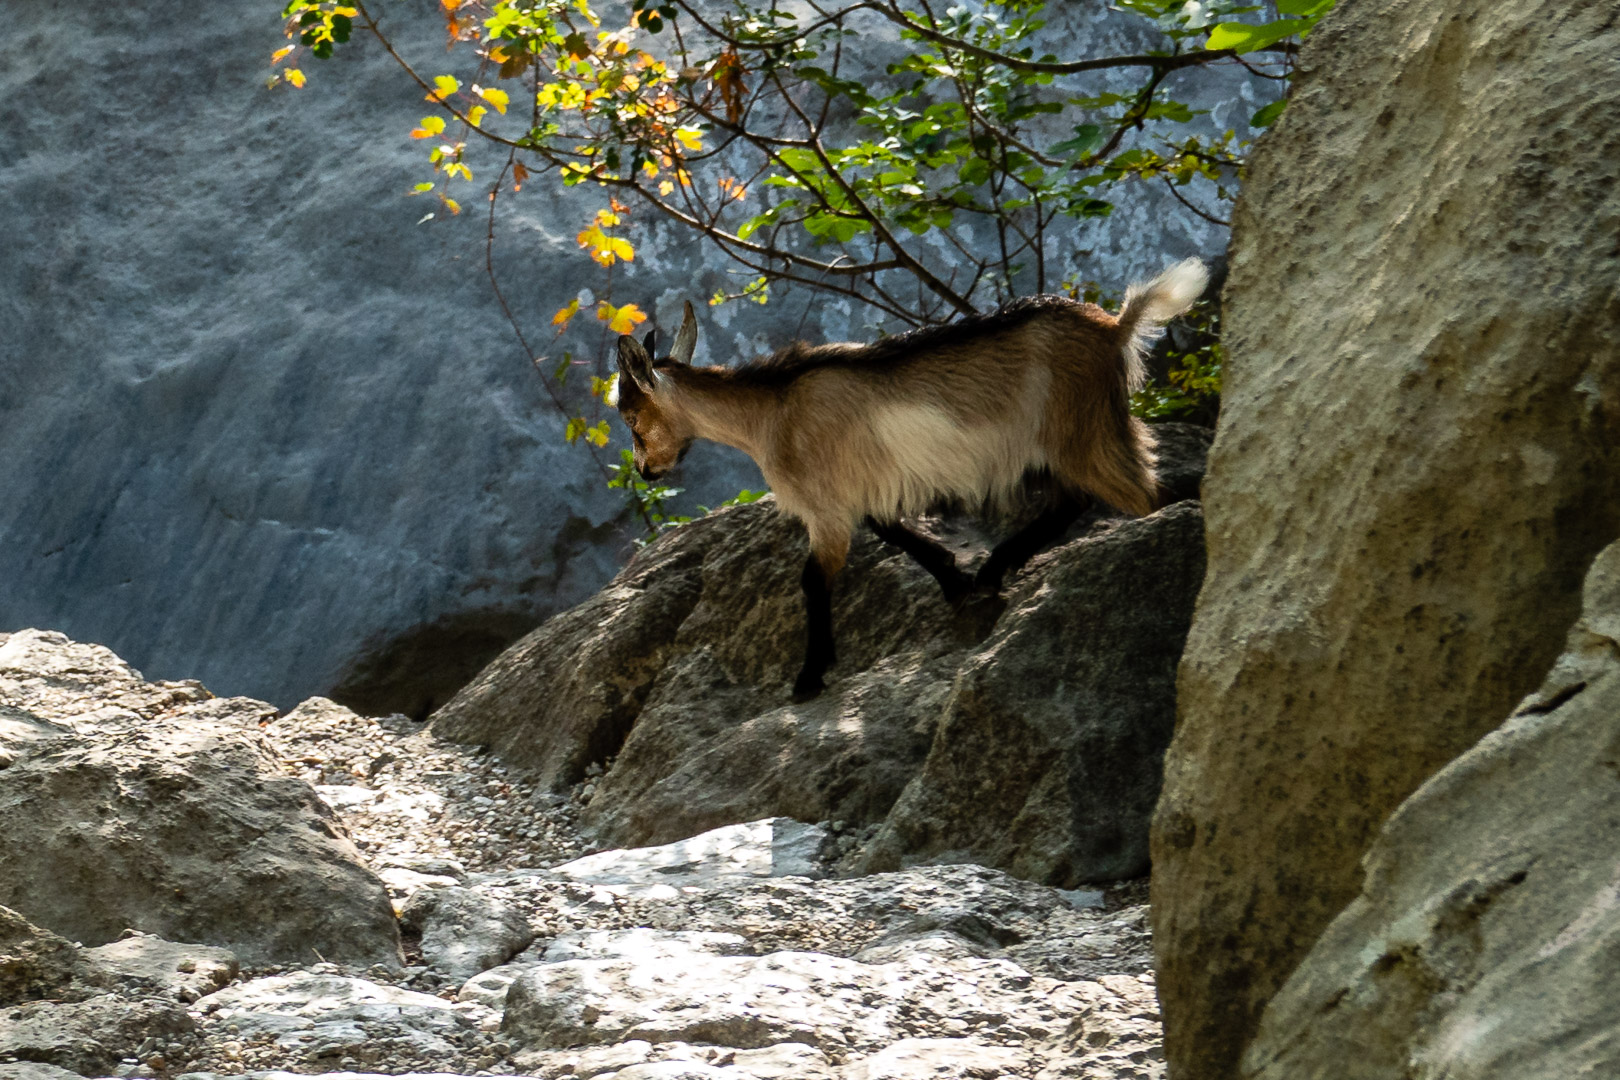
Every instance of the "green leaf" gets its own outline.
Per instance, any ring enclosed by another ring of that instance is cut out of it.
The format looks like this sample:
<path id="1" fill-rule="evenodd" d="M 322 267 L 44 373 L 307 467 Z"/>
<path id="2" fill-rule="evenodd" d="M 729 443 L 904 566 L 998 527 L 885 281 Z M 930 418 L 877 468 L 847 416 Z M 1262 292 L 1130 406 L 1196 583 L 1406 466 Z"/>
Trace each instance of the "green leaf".
<path id="1" fill-rule="evenodd" d="M 1335 0 L 1277 0 L 1276 7 L 1280 14 L 1302 18 L 1319 18 L 1334 7 Z"/>
<path id="2" fill-rule="evenodd" d="M 1283 113 L 1287 105 L 1287 99 L 1283 98 L 1271 103 L 1254 113 L 1250 120 L 1251 127 L 1258 128 L 1267 128 Z"/>
<path id="3" fill-rule="evenodd" d="M 1286 19 L 1259 25 L 1233 22 L 1219 24 L 1211 30 L 1206 46 L 1210 50 L 1222 50 L 1229 49 L 1241 54 L 1266 48 L 1296 34 L 1309 30 L 1313 22 L 1303 19 Z"/>

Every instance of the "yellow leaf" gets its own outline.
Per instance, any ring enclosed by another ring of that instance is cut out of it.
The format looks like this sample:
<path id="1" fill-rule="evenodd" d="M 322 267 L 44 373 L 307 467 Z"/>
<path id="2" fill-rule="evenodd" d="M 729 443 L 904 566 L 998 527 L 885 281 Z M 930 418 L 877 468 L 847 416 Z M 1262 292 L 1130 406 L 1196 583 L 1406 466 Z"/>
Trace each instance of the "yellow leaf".
<path id="1" fill-rule="evenodd" d="M 608 323 L 609 330 L 622 334 L 629 334 L 638 323 L 644 322 L 647 317 L 633 302 L 617 308 L 603 300 L 598 306 L 597 319 Z"/>
<path id="2" fill-rule="evenodd" d="M 452 76 L 442 75 L 434 78 L 435 91 L 429 95 L 429 100 L 443 100 L 459 91 L 459 81 Z"/>
<path id="3" fill-rule="evenodd" d="M 510 58 L 510 54 L 501 46 L 493 46 L 489 48 L 487 55 L 492 62 L 504 64 Z"/>
<path id="4" fill-rule="evenodd" d="M 611 237 L 607 239 L 607 247 L 616 256 L 628 262 L 634 260 L 634 249 L 628 241 L 619 238 Z"/>
<path id="5" fill-rule="evenodd" d="M 341 6 L 333 8 L 332 15 L 340 15 L 352 18 L 359 14 L 357 8 L 346 6 Z"/>
<path id="6" fill-rule="evenodd" d="M 272 64 L 278 63 L 287 56 L 294 51 L 294 46 L 289 45 L 274 52 L 272 56 Z"/>
<path id="7" fill-rule="evenodd" d="M 595 218 L 596 223 L 601 226 L 611 226 L 619 224 L 622 221 L 619 215 L 607 209 L 603 209 L 598 211 Z"/>
<path id="8" fill-rule="evenodd" d="M 461 209 L 458 203 L 454 199 L 444 198 L 444 205 L 450 210 L 453 215 L 459 215 Z"/>
<path id="9" fill-rule="evenodd" d="M 599 448 L 607 446 L 610 436 L 610 430 L 607 420 L 602 420 L 586 430 L 585 436 L 588 441 Z"/>
<path id="10" fill-rule="evenodd" d="M 483 117 L 487 112 L 486 108 L 482 106 L 475 106 L 468 111 L 467 118 L 470 124 L 475 127 L 479 126 Z"/>
<path id="11" fill-rule="evenodd" d="M 659 187 L 659 192 L 660 196 L 667 196 L 671 194 L 674 188 L 673 182 L 666 180 L 660 182 Z"/>
<path id="12" fill-rule="evenodd" d="M 676 128 L 674 134 L 677 140 L 690 151 L 696 152 L 702 150 L 701 134 L 697 129 L 689 127 Z"/>
<path id="13" fill-rule="evenodd" d="M 418 128 L 412 130 L 411 135 L 413 139 L 431 138 L 443 133 L 445 129 L 445 122 L 442 117 L 430 116 L 422 119 Z"/>
<path id="14" fill-rule="evenodd" d="M 565 429 L 565 441 L 570 444 L 578 440 L 587 430 L 586 421 L 581 416 L 568 419 Z"/>
<path id="15" fill-rule="evenodd" d="M 574 316 L 579 312 L 580 302 L 577 297 L 567 306 L 561 309 L 553 316 L 552 325 L 565 328 Z M 596 380 L 593 376 L 593 387 Z"/>
<path id="16" fill-rule="evenodd" d="M 652 160 L 648 159 L 643 161 L 642 168 L 643 172 L 649 179 L 657 177 L 659 171 L 657 166 Z"/>
<path id="17" fill-rule="evenodd" d="M 499 112 L 504 115 L 509 103 L 509 96 L 505 91 L 494 88 L 482 88 L 477 91 L 479 95 Z"/>
<path id="18" fill-rule="evenodd" d="M 305 85 L 306 80 L 304 74 L 300 69 L 294 68 L 287 70 L 284 74 L 284 79 L 299 89 Z"/>

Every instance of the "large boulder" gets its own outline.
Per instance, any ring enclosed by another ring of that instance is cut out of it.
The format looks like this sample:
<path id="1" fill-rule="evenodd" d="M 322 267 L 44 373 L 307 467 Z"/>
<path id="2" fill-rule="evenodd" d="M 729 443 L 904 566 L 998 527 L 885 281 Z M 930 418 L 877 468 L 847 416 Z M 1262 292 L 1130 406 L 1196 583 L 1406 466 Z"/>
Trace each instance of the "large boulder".
<path id="1" fill-rule="evenodd" d="M 1583 571 L 1620 528 L 1620 315 L 1614 300 L 1620 215 L 1620 83 L 1613 68 L 1620 37 L 1613 4 L 1366 0 L 1335 9 L 1306 43 L 1292 105 L 1256 150 L 1236 214 L 1225 313 L 1229 359 L 1221 420 L 1204 485 L 1209 563 L 1179 679 L 1180 715 L 1153 833 L 1153 910 L 1169 1064 L 1180 1080 L 1230 1078 L 1265 1004 L 1360 886 L 1358 863 L 1385 818 L 1425 780 L 1499 723 L 1549 667 L 1576 612 Z"/>
<path id="2" fill-rule="evenodd" d="M 1258 1036 L 1244 1058 L 1243 1076 L 1261 1080 L 1385 1080 L 1393 1078 L 1475 1080 L 1614 1075 L 1620 1067 L 1620 967 L 1614 963 L 1615 942 L 1620 939 L 1617 867 L 1620 851 L 1620 543 L 1600 555 L 1587 580 L 1584 615 L 1571 632 L 1565 654 L 1508 721 L 1423 785 L 1388 821 L 1366 858 L 1364 880 L 1357 898 L 1334 921 L 1264 1012 Z"/>
<path id="3" fill-rule="evenodd" d="M 1176 671 L 1203 571 L 1202 517 L 1197 503 L 1183 502 L 1152 516 L 1046 554 L 1007 596 L 1008 608 L 989 637 L 960 663 L 926 761 L 889 815 L 861 864 L 864 869 L 892 869 L 907 861 L 945 857 L 1003 867 L 1022 877 L 1062 885 L 1139 876 L 1148 870 L 1148 824 L 1159 791 L 1162 759 L 1174 725 Z"/>
<path id="4" fill-rule="evenodd" d="M 1098 522 L 1032 563 L 1005 597 L 953 609 L 915 561 L 862 531 L 833 592 L 839 660 L 827 692 L 809 703 L 790 703 L 788 688 L 802 657 L 805 629 L 799 578 L 807 551 L 804 529 L 764 501 L 715 514 L 675 531 L 647 549 L 602 594 L 529 634 L 435 715 L 432 728 L 441 738 L 485 744 L 559 791 L 595 774 L 582 824 L 605 846 L 668 843 L 718 826 L 776 816 L 868 827 L 897 814 L 864 865 L 888 869 L 908 861 L 976 859 L 1059 884 L 1139 874 L 1146 869 L 1146 828 L 1174 715 L 1173 676 L 1203 565 L 1198 504 L 1182 502 L 1137 523 Z M 1195 490 L 1206 438 L 1198 429 L 1170 428 L 1165 470 Z M 969 561 L 982 555 L 989 537 L 958 518 L 935 526 Z"/>
<path id="5" fill-rule="evenodd" d="M 127 929 L 228 948 L 248 963 L 332 961 L 396 964 L 401 961 L 397 927 L 384 885 L 363 865 L 333 814 L 308 783 L 288 776 L 257 728 L 275 709 L 250 699 L 214 699 L 198 684 L 149 684 L 107 649 L 75 644 L 59 634 L 23 630 L 0 645 L 0 728 L 10 760 L 0 777 L 0 903 L 62 936 L 93 945 L 116 941 Z"/>

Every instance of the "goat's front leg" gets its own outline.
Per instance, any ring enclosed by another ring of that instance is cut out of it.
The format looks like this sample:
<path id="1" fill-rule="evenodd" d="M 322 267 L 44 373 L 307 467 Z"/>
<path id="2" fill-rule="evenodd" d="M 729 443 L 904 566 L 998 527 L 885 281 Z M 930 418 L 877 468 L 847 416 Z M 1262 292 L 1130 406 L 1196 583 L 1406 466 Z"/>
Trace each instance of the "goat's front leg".
<path id="1" fill-rule="evenodd" d="M 1059 539 L 1090 505 L 1090 497 L 1083 494 L 1065 494 L 1025 527 L 996 546 L 975 576 L 975 584 L 981 591 L 998 592 L 1006 574 L 1021 567 L 1040 550 Z"/>
<path id="2" fill-rule="evenodd" d="M 957 604 L 974 589 L 974 579 L 957 566 L 955 555 L 943 545 L 899 522 L 883 523 L 869 516 L 866 523 L 881 540 L 904 551 L 937 580 L 948 603 Z"/>
<path id="3" fill-rule="evenodd" d="M 801 580 L 806 602 L 807 622 L 807 644 L 804 664 L 794 683 L 793 701 L 804 702 L 816 697 L 824 688 L 824 674 L 836 660 L 831 611 L 831 588 L 833 579 L 841 569 L 847 556 L 849 542 L 847 533 L 841 538 L 828 538 L 819 543 L 813 532 L 811 550 Z"/>

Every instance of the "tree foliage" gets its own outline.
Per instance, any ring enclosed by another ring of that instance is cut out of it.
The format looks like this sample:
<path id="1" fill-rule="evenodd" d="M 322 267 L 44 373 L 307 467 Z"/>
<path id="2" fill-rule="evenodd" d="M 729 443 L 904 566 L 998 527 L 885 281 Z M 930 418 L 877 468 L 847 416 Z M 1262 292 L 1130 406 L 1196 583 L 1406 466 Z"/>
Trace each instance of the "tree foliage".
<path id="1" fill-rule="evenodd" d="M 1200 134 L 1189 125 L 1198 113 L 1182 97 L 1189 71 L 1238 64 L 1257 76 L 1286 80 L 1293 50 L 1334 0 L 1114 0 L 1149 24 L 1158 47 L 1130 55 L 1074 56 L 1047 21 L 1047 0 L 978 0 L 939 10 L 933 0 L 631 0 L 630 8 L 601 12 L 588 0 L 441 0 L 447 45 L 463 54 L 458 74 L 424 71 L 408 63 L 365 0 L 292 0 L 282 11 L 291 45 L 276 53 L 277 81 L 303 87 L 302 54 L 324 59 L 359 28 L 376 38 L 426 96 L 428 112 L 408 134 L 425 145 L 433 177 L 416 185 L 454 215 L 462 210 L 458 189 L 485 190 L 492 203 L 540 179 L 600 190 L 603 202 L 576 235 L 582 253 L 606 271 L 635 258 L 635 222 L 662 219 L 676 224 L 729 259 L 740 284 L 709 299 L 766 301 L 781 282 L 846 297 L 906 326 L 937 323 L 1029 293 L 1085 287 L 1065 277 L 1060 253 L 1078 221 L 1110 215 L 1115 188 L 1126 182 L 1161 184 L 1189 214 L 1223 225 L 1219 204 L 1234 191 L 1245 147 L 1235 130 Z M 1218 387 L 1218 359 L 1203 355 L 1182 366 L 1188 373 L 1141 407 L 1161 414 L 1194 407 Z M 646 319 L 634 304 L 614 305 L 608 288 L 594 315 L 620 333 Z M 566 438 L 603 448 L 608 431 L 570 413 Z M 493 149 L 496 177 L 473 173 L 473 147 Z M 1281 96 L 1250 119 L 1255 128 L 1271 124 L 1282 108 Z M 558 334 L 581 311 L 576 299 L 552 319 Z"/>

